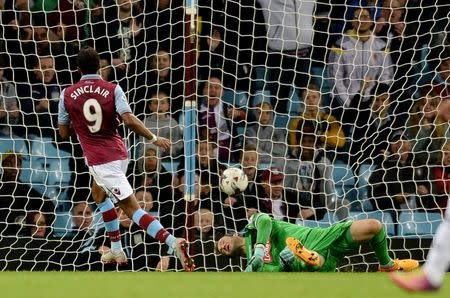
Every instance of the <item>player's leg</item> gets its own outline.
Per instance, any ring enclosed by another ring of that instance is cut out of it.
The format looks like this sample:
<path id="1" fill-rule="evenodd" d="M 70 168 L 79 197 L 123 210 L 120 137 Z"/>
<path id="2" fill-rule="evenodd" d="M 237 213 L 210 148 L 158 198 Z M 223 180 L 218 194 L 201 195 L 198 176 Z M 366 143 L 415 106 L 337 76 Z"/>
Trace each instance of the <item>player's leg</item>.
<path id="1" fill-rule="evenodd" d="M 309 266 L 313 266 L 314 270 L 318 270 L 324 264 L 325 260 L 323 256 L 314 251 L 307 248 L 302 244 L 300 240 L 293 237 L 288 237 L 286 240 L 287 250 L 283 250 L 283 252 L 291 251 L 295 255 L 303 262 Z M 281 258 L 281 252 L 280 255 Z M 304 271 L 306 270 L 301 270 Z"/>
<path id="2" fill-rule="evenodd" d="M 127 169 L 128 161 L 123 160 L 111 163 L 110 167 L 115 169 L 109 169 L 118 174 L 106 176 L 105 183 L 106 187 L 111 193 L 117 201 L 117 204 L 125 213 L 132 220 L 151 236 L 159 241 L 168 245 L 169 249 L 169 253 L 175 254 L 182 264 L 186 271 L 194 271 L 194 266 L 193 259 L 190 258 L 187 253 L 187 244 L 186 240 L 181 238 L 177 239 L 165 229 L 157 219 L 143 210 L 139 205 L 134 195 L 132 188 L 125 175 Z"/>
<path id="3" fill-rule="evenodd" d="M 187 243 L 185 239 L 180 238 L 176 238 L 165 229 L 157 219 L 143 210 L 138 204 L 134 194 L 132 194 L 125 199 L 119 201 L 118 205 L 125 213 L 130 218 L 152 237 L 159 241 L 159 242 L 167 244 L 169 248 L 169 253 L 175 254 L 182 264 L 186 271 L 194 271 L 194 263 L 192 258 L 190 258 L 187 252 Z"/>
<path id="4" fill-rule="evenodd" d="M 96 183 L 94 178 L 92 189 L 92 196 L 100 211 L 101 212 L 105 227 L 106 230 L 111 243 L 111 250 L 108 252 L 102 255 L 101 260 L 104 263 L 111 263 L 115 262 L 119 264 L 119 265 L 127 263 L 127 259 L 122 247 L 119 225 L 118 215 L 113 203 L 110 198 L 107 198 L 106 192 Z"/>
<path id="5" fill-rule="evenodd" d="M 418 261 L 410 259 L 400 260 L 392 260 L 389 255 L 386 234 L 385 229 L 380 221 L 373 219 L 365 219 L 353 222 L 346 236 L 356 243 L 362 243 L 369 242 L 375 253 L 380 263 L 379 271 L 395 271 L 397 270 L 410 271 L 418 267 Z"/>
<path id="6" fill-rule="evenodd" d="M 409 274 L 405 275 L 393 274 L 389 277 L 399 286 L 409 291 L 433 291 L 439 289 L 442 283 L 447 270 L 448 270 L 450 263 L 450 199 L 448 203 L 446 214 L 442 223 L 439 227 L 435 236 L 430 250 L 428 254 L 426 262 L 422 268 L 423 270 L 415 274 Z"/>

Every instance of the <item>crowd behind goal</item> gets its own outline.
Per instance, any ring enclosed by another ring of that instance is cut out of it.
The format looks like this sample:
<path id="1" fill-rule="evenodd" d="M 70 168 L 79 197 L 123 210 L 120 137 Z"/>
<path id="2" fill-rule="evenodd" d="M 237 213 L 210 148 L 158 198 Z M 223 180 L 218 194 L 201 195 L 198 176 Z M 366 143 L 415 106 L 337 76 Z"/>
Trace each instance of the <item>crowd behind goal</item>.
<path id="1" fill-rule="evenodd" d="M 189 236 L 198 268 L 215 270 L 228 269 L 233 265 L 215 254 L 214 240 L 226 233 L 243 231 L 250 215 L 260 210 L 278 219 L 309 226 L 327 226 L 343 220 L 372 217 L 384 222 L 389 237 L 431 237 L 442 218 L 450 192 L 450 126 L 436 118 L 438 104 L 450 97 L 450 66 L 449 7 L 446 1 L 392 0 L 352 0 L 344 1 L 300 0 L 198 1 L 197 77 L 185 77 L 185 9 L 178 1 L 82 0 L 41 1 L 0 0 L 0 142 L 1 164 L 0 209 L 0 247 L 11 245 L 11 251 L 47 244 L 51 253 L 43 269 L 112 270 L 98 261 L 108 246 L 108 241 L 89 189 L 92 182 L 77 139 L 60 140 L 57 129 L 58 103 L 62 89 L 80 80 L 75 63 L 80 47 L 90 45 L 100 53 L 102 79 L 119 84 L 126 93 L 132 110 L 154 134 L 170 139 L 173 145 L 170 151 L 163 152 L 121 127 L 120 132 L 130 149 L 128 177 L 144 210 L 158 217 L 163 225 L 178 237 Z M 185 82 L 197 80 L 196 200 L 188 205 L 184 199 L 185 181 L 183 131 L 184 120 L 183 107 Z M 176 266 L 157 243 L 143 244 L 141 231 L 122 215 L 121 230 L 130 262 L 128 270 L 172 269 Z M 219 190 L 221 171 L 230 166 L 242 167 L 249 180 L 249 187 L 242 193 L 231 198 Z M 21 267 L 27 268 L 27 256 L 18 258 Z"/>

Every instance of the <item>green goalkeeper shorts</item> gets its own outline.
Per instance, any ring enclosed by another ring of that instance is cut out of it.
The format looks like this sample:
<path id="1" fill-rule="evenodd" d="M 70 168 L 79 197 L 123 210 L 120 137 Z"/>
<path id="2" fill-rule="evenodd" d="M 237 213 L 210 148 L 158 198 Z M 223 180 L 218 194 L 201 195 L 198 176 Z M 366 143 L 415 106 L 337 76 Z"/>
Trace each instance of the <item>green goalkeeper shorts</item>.
<path id="1" fill-rule="evenodd" d="M 315 251 L 322 255 L 325 259 L 325 262 L 319 271 L 324 272 L 334 272 L 343 258 L 358 249 L 359 244 L 346 237 L 346 234 L 350 227 L 353 221 L 346 221 L 348 222 L 339 223 L 327 228 L 313 228 L 304 240 L 302 240 L 303 245 L 307 248 Z"/>

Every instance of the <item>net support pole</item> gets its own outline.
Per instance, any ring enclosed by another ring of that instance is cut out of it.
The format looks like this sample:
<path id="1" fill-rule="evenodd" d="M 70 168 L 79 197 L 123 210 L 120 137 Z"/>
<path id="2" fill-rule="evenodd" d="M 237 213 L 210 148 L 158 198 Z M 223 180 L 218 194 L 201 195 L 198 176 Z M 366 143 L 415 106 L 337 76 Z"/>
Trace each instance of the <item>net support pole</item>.
<path id="1" fill-rule="evenodd" d="M 186 217 L 187 239 L 192 242 L 195 238 L 194 231 L 194 209 L 195 211 L 194 201 L 196 196 L 195 189 L 196 131 L 197 124 L 196 109 L 197 72 L 196 61 L 197 58 L 196 27 L 197 7 L 196 0 L 185 0 L 185 43 L 184 86 L 184 132 L 183 137 L 185 148 L 185 182 L 186 184 L 184 198 L 186 202 Z M 190 254 L 194 254 L 191 246 Z"/>

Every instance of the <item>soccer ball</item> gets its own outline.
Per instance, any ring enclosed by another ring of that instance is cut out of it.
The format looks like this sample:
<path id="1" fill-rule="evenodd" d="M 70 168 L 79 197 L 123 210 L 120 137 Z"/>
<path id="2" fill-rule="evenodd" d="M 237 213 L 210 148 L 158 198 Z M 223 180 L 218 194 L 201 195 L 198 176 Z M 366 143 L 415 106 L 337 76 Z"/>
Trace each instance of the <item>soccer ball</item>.
<path id="1" fill-rule="evenodd" d="M 230 196 L 232 196 L 240 192 L 244 192 L 248 185 L 248 179 L 245 173 L 241 169 L 237 168 L 229 168 L 224 171 L 220 180 L 220 189 L 225 193 Z"/>

